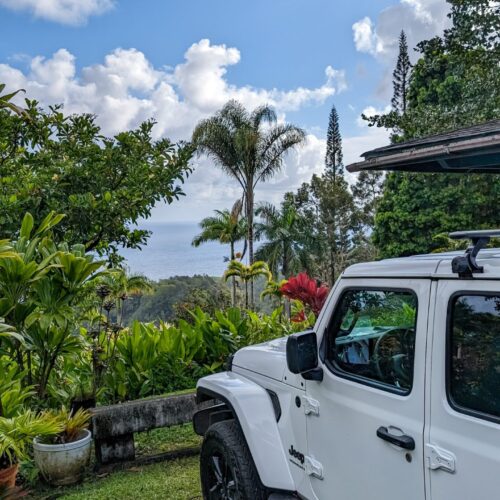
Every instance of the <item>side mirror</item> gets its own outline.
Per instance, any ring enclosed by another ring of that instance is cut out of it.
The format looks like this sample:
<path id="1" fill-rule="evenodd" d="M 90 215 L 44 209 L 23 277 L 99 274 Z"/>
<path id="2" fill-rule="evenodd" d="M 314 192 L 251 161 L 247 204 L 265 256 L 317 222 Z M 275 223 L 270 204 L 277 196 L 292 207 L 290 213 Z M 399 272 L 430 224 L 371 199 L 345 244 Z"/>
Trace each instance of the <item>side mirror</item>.
<path id="1" fill-rule="evenodd" d="M 308 331 L 290 335 L 287 340 L 286 351 L 286 356 L 288 368 L 292 373 L 298 374 L 302 374 L 303 378 L 307 380 L 316 380 L 321 381 L 323 378 L 323 370 L 318 365 L 318 350 L 316 333 L 312 331 Z"/>

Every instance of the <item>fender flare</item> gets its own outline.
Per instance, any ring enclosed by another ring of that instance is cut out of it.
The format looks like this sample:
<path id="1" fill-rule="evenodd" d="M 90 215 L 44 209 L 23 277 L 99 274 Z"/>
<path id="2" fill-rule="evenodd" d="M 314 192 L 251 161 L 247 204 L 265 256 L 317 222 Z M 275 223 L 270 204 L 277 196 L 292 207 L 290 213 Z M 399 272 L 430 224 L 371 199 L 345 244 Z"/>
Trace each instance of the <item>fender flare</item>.
<path id="1" fill-rule="evenodd" d="M 211 399 L 218 399 L 225 403 L 238 421 L 243 433 L 263 485 L 269 488 L 287 491 L 297 491 L 289 467 L 289 462 L 282 443 L 278 428 L 275 409 L 269 393 L 261 386 L 241 375 L 233 372 L 222 372 L 205 377 L 199 380 L 197 386 L 198 397 L 202 400 Z"/>

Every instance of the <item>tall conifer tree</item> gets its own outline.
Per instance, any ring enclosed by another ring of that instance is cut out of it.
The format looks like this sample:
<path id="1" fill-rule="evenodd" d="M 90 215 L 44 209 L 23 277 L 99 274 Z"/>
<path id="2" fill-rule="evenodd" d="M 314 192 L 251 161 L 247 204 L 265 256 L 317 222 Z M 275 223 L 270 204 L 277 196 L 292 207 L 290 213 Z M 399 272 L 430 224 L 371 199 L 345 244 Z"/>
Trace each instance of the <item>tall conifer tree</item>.
<path id="1" fill-rule="evenodd" d="M 396 67 L 393 73 L 393 87 L 394 91 L 392 101 L 391 101 L 393 110 L 399 114 L 403 115 L 406 113 L 407 105 L 407 101 L 411 71 L 411 64 L 408 53 L 408 46 L 405 32 L 402 30 L 399 37 L 399 52 Z"/>
<path id="2" fill-rule="evenodd" d="M 339 121 L 338 114 L 334 105 L 333 104 L 330 114 L 327 135 L 327 140 L 325 160 L 325 166 L 326 174 L 331 177 L 335 181 L 337 174 L 343 175 L 343 164 L 342 145 L 342 141 L 339 126 Z"/>

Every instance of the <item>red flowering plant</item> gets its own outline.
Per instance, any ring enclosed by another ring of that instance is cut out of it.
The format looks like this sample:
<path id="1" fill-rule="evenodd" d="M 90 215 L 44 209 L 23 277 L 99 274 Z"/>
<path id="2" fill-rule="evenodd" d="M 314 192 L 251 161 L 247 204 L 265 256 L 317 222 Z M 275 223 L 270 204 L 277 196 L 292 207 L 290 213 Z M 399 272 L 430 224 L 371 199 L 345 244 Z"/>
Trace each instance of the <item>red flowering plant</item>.
<path id="1" fill-rule="evenodd" d="M 284 284 L 280 288 L 281 293 L 285 296 L 293 300 L 299 300 L 313 312 L 316 317 L 318 316 L 325 302 L 329 292 L 329 288 L 325 285 L 321 285 L 315 280 L 311 278 L 305 273 L 301 273 L 296 276 L 292 277 Z"/>

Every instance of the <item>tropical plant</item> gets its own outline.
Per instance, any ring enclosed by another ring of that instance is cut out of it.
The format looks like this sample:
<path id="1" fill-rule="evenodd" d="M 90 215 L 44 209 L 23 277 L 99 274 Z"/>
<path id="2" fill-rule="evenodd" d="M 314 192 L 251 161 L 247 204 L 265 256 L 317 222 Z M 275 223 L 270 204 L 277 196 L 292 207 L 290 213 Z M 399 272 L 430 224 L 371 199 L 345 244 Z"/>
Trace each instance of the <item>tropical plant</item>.
<path id="1" fill-rule="evenodd" d="M 323 285 L 318 285 L 317 281 L 311 278 L 305 273 L 301 273 L 296 276 L 291 278 L 281 287 L 281 291 L 283 294 L 291 299 L 301 301 L 304 305 L 309 307 L 316 317 L 318 316 L 328 296 L 329 288 Z"/>
<path id="2" fill-rule="evenodd" d="M 256 239 L 264 238 L 264 242 L 256 252 L 256 259 L 267 262 L 274 276 L 280 273 L 285 280 L 293 273 L 299 272 L 306 267 L 309 256 L 305 244 L 307 237 L 304 233 L 304 224 L 295 206 L 291 203 L 283 201 L 280 210 L 268 203 L 263 203 L 257 208 L 256 213 L 261 220 L 256 224 Z"/>
<path id="3" fill-rule="evenodd" d="M 108 272 L 95 281 L 95 293 L 98 297 L 100 313 L 103 314 L 103 309 L 107 311 L 108 324 L 111 310 L 110 301 L 114 306 L 116 323 L 122 327 L 125 311 L 125 307 L 126 301 L 132 297 L 154 292 L 154 284 L 146 277 L 139 274 L 129 274 L 126 269 L 119 267 L 108 270 Z"/>
<path id="4" fill-rule="evenodd" d="M 24 408 L 26 400 L 34 394 L 32 387 L 26 386 L 23 387 L 23 379 L 25 374 L 19 371 L 15 362 L 10 361 L 5 357 L 0 357 L 0 417 L 5 417 L 9 418 L 21 413 Z"/>
<path id="5" fill-rule="evenodd" d="M 87 254 L 83 245 L 74 245 L 70 248 L 66 243 L 57 243 L 53 238 L 53 228 L 62 220 L 63 216 L 51 212 L 35 230 L 32 214 L 27 213 L 23 219 L 18 239 L 12 245 L 13 256 L 0 256 L 0 313 L 22 338 L 6 339 L 10 344 L 6 351 L 16 359 L 19 371 L 26 373 L 26 381 L 28 385 L 35 385 L 38 397 L 44 398 L 51 374 L 61 357 L 79 351 L 81 346 L 79 330 L 76 325 L 79 314 L 78 305 L 89 283 L 97 277 L 102 266 L 102 262 L 94 261 L 92 254 Z"/>
<path id="6" fill-rule="evenodd" d="M 245 219 L 240 217 L 241 203 L 237 202 L 231 211 L 227 210 L 215 210 L 214 216 L 204 218 L 199 225 L 203 231 L 193 239 L 192 245 L 197 247 L 204 243 L 211 241 L 217 241 L 222 244 L 229 244 L 230 248 L 230 253 L 229 260 L 236 260 L 235 248 L 235 244 L 239 241 L 245 238 L 247 230 Z M 235 306 L 236 300 L 236 283 L 234 277 L 232 280 L 232 305 Z M 240 261 L 245 253 L 245 249 L 240 255 Z"/>
<path id="7" fill-rule="evenodd" d="M 245 308 L 248 309 L 249 305 L 249 289 L 248 285 L 252 283 L 255 278 L 259 276 L 264 276 L 268 282 L 273 277 L 266 262 L 260 261 L 256 261 L 250 265 L 246 265 L 238 260 L 234 260 L 229 263 L 228 267 L 223 276 L 225 280 L 233 276 L 237 277 L 243 282 L 245 289 Z"/>
<path id="8" fill-rule="evenodd" d="M 47 444 L 64 444 L 73 442 L 81 439 L 82 431 L 88 428 L 92 415 L 89 411 L 81 408 L 74 412 L 70 411 L 66 407 L 62 407 L 60 410 L 47 412 L 47 414 L 53 416 L 60 425 L 60 429 L 57 433 L 51 434 L 46 434 L 41 441 Z"/>
<path id="9" fill-rule="evenodd" d="M 37 414 L 29 410 L 18 415 L 8 418 L 4 417 L 0 417 L 0 467 L 6 467 L 28 458 L 28 448 L 32 441 L 35 437 L 52 435 L 56 434 L 62 430 L 63 425 L 57 417 L 47 413 L 43 413 Z"/>
<path id="10" fill-rule="evenodd" d="M 206 154 L 225 172 L 237 181 L 243 192 L 247 229 L 249 263 L 254 264 L 254 192 L 257 185 L 271 178 L 282 166 L 285 154 L 306 140 L 304 131 L 293 125 L 285 123 L 278 123 L 275 111 L 270 106 L 262 106 L 249 113 L 239 102 L 229 101 L 217 114 L 210 118 L 201 121 L 196 127 L 193 133 L 192 141 L 199 154 Z M 253 287 L 251 283 L 251 303 L 253 303 Z"/>

